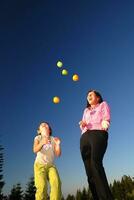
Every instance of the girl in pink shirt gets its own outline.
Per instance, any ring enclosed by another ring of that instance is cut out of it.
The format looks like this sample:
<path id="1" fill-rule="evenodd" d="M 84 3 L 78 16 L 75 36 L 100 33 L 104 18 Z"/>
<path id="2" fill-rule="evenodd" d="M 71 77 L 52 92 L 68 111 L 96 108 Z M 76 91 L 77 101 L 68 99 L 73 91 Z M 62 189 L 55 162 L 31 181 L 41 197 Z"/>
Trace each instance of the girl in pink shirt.
<path id="1" fill-rule="evenodd" d="M 84 111 L 82 119 L 79 123 L 82 133 L 80 141 L 80 147 L 82 159 L 83 160 L 87 176 L 89 186 L 94 200 L 113 200 L 113 198 L 111 192 L 109 188 L 108 183 L 103 165 L 102 161 L 107 147 L 108 135 L 108 131 L 107 133 L 110 123 L 110 109 L 107 103 L 103 100 L 101 96 L 98 92 L 94 90 L 90 90 L 87 95 L 87 106 Z"/>

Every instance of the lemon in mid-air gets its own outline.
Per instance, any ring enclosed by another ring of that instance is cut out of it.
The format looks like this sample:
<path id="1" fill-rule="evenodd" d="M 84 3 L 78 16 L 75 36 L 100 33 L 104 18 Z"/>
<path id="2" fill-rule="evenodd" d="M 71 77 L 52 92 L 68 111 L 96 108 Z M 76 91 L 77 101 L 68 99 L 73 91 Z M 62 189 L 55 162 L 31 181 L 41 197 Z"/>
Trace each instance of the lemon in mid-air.
<path id="1" fill-rule="evenodd" d="M 58 96 L 54 96 L 56 97 L 53 97 L 53 103 L 58 104 L 60 102 L 60 98 Z"/>
<path id="2" fill-rule="evenodd" d="M 60 61 L 57 62 L 57 67 L 61 68 L 63 65 L 64 64 Z"/>
<path id="3" fill-rule="evenodd" d="M 68 71 L 65 69 L 62 70 L 62 75 L 68 75 Z"/>
<path id="4" fill-rule="evenodd" d="M 72 78 L 74 82 L 75 81 L 78 81 L 79 80 L 79 76 L 76 74 L 74 74 Z"/>

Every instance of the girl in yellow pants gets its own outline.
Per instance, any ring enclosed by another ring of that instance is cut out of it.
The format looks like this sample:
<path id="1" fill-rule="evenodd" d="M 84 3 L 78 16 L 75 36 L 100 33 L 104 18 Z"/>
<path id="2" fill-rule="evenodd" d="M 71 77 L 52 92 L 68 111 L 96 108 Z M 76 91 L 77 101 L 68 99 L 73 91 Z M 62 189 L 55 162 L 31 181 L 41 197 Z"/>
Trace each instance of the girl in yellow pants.
<path id="1" fill-rule="evenodd" d="M 47 200 L 47 182 L 49 182 L 50 186 L 50 200 L 60 200 L 61 198 L 61 183 L 59 175 L 55 165 L 54 164 L 54 159 L 55 155 L 57 156 L 61 156 L 60 139 L 56 137 L 55 138 L 50 135 L 52 135 L 52 131 L 48 123 L 44 122 L 42 123 L 41 123 L 37 132 L 38 132 L 38 136 L 35 137 L 34 142 L 33 149 L 34 153 L 38 153 L 37 154 L 34 165 L 34 177 L 36 190 L 35 199 L 38 200 Z"/>

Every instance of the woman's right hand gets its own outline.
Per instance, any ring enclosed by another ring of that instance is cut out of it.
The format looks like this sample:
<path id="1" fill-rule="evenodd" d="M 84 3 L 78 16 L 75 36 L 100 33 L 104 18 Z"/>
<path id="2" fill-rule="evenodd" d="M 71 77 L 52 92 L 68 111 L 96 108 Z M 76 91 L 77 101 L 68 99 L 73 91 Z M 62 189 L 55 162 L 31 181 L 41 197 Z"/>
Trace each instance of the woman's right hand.
<path id="1" fill-rule="evenodd" d="M 80 127 L 84 128 L 84 127 L 88 125 L 83 121 L 81 120 L 79 123 Z"/>
<path id="2" fill-rule="evenodd" d="M 44 137 L 43 136 L 40 142 L 38 139 L 36 139 L 34 140 L 33 151 L 35 153 L 39 152 L 42 148 L 43 146 L 44 145 L 50 142 L 50 138 Z"/>

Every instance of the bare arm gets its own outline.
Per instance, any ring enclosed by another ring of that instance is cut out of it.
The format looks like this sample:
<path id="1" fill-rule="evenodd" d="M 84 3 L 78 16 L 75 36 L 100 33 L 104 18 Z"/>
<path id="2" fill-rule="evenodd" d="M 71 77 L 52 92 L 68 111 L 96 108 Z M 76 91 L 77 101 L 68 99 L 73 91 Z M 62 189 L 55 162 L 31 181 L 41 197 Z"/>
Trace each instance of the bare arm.
<path id="1" fill-rule="evenodd" d="M 56 137 L 54 139 L 55 144 L 54 147 L 54 152 L 57 157 L 61 155 L 61 150 L 60 143 L 60 139 Z"/>
<path id="2" fill-rule="evenodd" d="M 41 149 L 43 145 L 48 143 L 48 139 L 44 137 L 45 138 L 42 138 L 40 142 L 36 139 L 34 140 L 33 151 L 35 153 L 36 153 L 41 150 Z"/>

